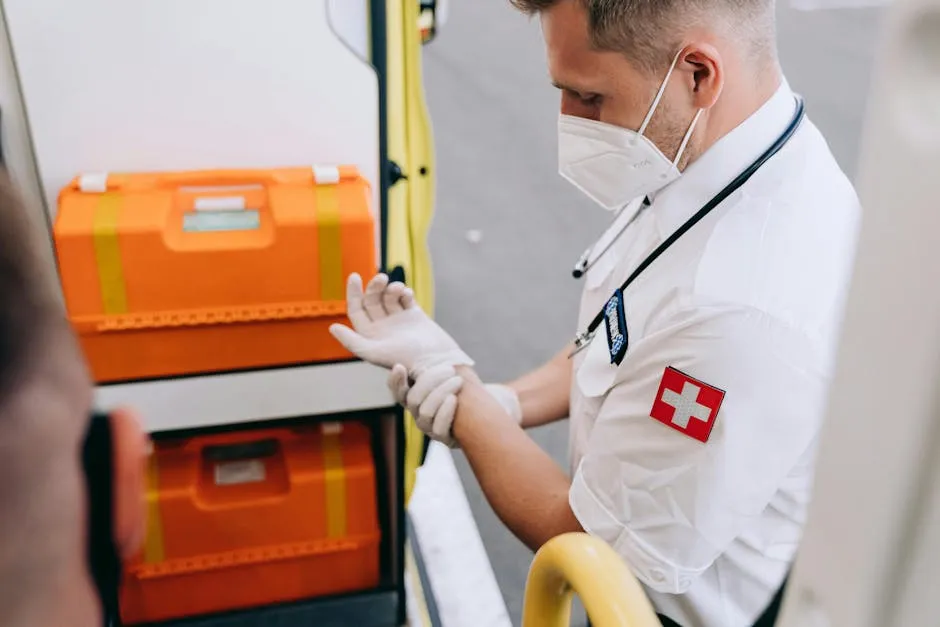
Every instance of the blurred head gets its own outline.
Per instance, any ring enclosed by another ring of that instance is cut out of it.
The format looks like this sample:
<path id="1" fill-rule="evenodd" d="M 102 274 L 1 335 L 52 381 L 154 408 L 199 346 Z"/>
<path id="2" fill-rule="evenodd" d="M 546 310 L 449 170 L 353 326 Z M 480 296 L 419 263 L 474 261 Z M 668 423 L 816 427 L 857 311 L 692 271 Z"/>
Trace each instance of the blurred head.
<path id="1" fill-rule="evenodd" d="M 679 171 L 760 107 L 779 85 L 780 77 L 776 59 L 774 0 L 510 0 L 519 9 L 539 16 L 547 49 L 549 71 L 554 84 L 561 90 L 561 113 L 634 131 L 639 130 L 668 74 L 662 96 L 642 134 L 654 143 L 665 156 L 673 161 L 698 112 L 702 111 L 677 165 Z"/>
<path id="2" fill-rule="evenodd" d="M 89 571 L 88 530 L 88 501 L 81 455 L 92 407 L 92 386 L 80 352 L 61 307 L 53 274 L 41 255 L 43 242 L 5 176 L 0 175 L 0 513 L 0 624 L 9 627 L 44 625 L 100 626 L 102 622 L 98 594 Z M 147 444 L 133 415 L 118 411 L 110 418 L 113 447 L 114 541 L 122 555 L 134 554 L 142 537 L 143 520 L 142 465 Z"/>

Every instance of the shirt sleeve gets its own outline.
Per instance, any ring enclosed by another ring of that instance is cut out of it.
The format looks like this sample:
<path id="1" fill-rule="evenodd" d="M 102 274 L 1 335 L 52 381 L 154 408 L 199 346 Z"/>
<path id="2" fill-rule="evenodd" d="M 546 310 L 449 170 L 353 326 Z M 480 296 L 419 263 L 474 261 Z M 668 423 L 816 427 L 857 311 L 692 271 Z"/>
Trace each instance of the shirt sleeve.
<path id="1" fill-rule="evenodd" d="M 586 531 L 607 541 L 622 555 L 642 582 L 658 592 L 677 594 L 685 592 L 743 530 L 760 516 L 793 468 L 816 441 L 824 407 L 827 374 L 821 371 L 818 342 L 759 311 L 744 308 L 732 310 L 697 310 L 682 312 L 632 346 L 601 406 L 584 455 L 575 472 L 570 494 L 570 506 Z M 704 442 L 652 417 L 667 367 L 724 393 L 714 424 Z"/>

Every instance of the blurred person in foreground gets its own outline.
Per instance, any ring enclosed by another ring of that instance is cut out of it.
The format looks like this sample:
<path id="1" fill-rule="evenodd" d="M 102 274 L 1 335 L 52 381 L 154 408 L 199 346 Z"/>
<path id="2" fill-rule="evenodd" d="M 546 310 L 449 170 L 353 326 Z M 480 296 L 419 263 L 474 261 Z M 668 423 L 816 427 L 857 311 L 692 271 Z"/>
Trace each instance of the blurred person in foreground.
<path id="1" fill-rule="evenodd" d="M 55 626 L 96 627 L 109 624 L 107 615 L 115 613 L 120 560 L 137 552 L 144 532 L 143 470 L 148 443 L 134 415 L 124 411 L 92 416 L 93 387 L 78 345 L 58 298 L 54 274 L 41 255 L 43 240 L 5 174 L 0 174 L 0 625 L 7 627 Z"/>

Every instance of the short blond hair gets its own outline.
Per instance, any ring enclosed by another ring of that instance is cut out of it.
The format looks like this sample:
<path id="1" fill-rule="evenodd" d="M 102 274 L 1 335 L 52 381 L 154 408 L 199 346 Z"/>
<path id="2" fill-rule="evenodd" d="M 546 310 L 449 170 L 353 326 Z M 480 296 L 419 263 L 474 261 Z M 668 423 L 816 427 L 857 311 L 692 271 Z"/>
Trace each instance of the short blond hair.
<path id="1" fill-rule="evenodd" d="M 597 49 L 621 52 L 640 69 L 658 74 L 671 62 L 682 44 L 680 39 L 683 26 L 706 23 L 731 27 L 742 43 L 748 47 L 747 55 L 763 57 L 769 52 L 773 55 L 775 48 L 775 0 L 571 0 L 578 2 L 587 11 L 591 40 Z M 564 0 L 510 0 L 511 4 L 525 13 L 534 14 L 547 10 Z"/>

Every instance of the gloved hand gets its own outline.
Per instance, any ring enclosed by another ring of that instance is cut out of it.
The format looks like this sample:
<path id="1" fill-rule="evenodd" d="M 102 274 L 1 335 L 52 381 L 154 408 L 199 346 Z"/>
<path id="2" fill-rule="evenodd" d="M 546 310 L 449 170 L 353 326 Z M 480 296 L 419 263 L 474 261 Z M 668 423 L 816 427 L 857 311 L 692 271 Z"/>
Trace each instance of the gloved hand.
<path id="1" fill-rule="evenodd" d="M 458 446 L 451 433 L 457 406 L 457 396 L 464 382 L 453 366 L 440 366 L 429 369 L 415 378 L 414 386 L 410 383 L 407 369 L 399 364 L 393 367 L 388 380 L 388 385 L 397 402 L 405 407 L 414 416 L 419 429 L 433 439 L 442 442 L 453 449 Z M 522 414 L 520 403 L 515 391 L 505 385 L 489 384 L 484 386 L 517 424 L 521 424 Z"/>
<path id="2" fill-rule="evenodd" d="M 461 365 L 472 366 L 474 362 L 439 325 L 427 316 L 414 300 L 413 292 L 399 282 L 390 283 L 386 274 L 376 274 L 363 293 L 362 278 L 357 274 L 351 274 L 347 284 L 347 312 L 353 328 L 335 324 L 330 327 L 330 333 L 350 351 L 368 362 L 388 368 L 401 363 L 410 373 L 418 374 L 437 365 Z"/>

